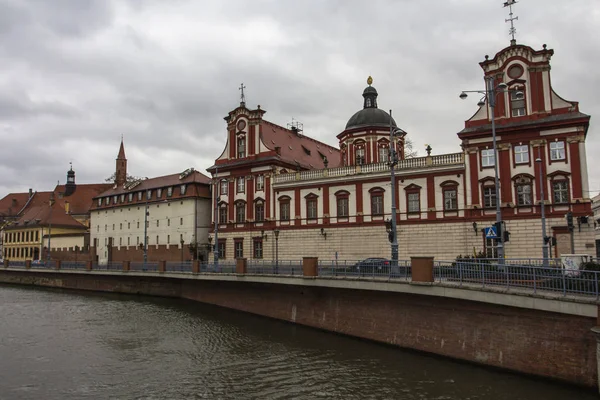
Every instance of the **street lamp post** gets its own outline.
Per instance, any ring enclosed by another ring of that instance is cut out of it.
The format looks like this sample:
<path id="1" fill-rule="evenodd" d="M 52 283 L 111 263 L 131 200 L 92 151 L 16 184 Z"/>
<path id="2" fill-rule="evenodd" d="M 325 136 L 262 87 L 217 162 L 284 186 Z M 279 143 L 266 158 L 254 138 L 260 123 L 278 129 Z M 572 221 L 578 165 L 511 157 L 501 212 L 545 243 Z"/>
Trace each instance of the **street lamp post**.
<path id="1" fill-rule="evenodd" d="M 49 204 L 50 208 L 49 217 L 49 222 L 48 239 L 48 243 L 47 260 L 50 261 L 51 259 L 51 238 L 52 218 L 52 213 L 54 201 L 54 193 L 50 194 Z"/>
<path id="2" fill-rule="evenodd" d="M 467 93 L 477 93 L 485 95 L 478 103 L 478 106 L 484 106 L 486 103 L 490 106 L 492 135 L 494 158 L 494 171 L 495 193 L 496 219 L 496 225 L 497 229 L 502 228 L 501 199 L 499 187 L 498 157 L 496 133 L 495 120 L 495 116 L 496 94 L 510 92 L 506 83 L 501 83 L 496 87 L 494 87 L 493 77 L 485 77 L 486 91 L 474 90 L 476 91 L 462 91 L 459 97 L 464 100 L 468 97 Z M 504 239 L 502 229 L 497 232 L 497 248 L 498 264 L 504 264 Z M 519 99 L 523 97 L 523 93 L 516 90 L 516 98 Z"/>
<path id="3" fill-rule="evenodd" d="M 391 216 L 389 236 L 391 243 L 391 257 L 392 267 L 396 267 L 398 264 L 398 251 L 397 228 L 397 219 L 396 196 L 395 167 L 397 165 L 398 159 L 395 147 L 395 142 L 394 138 L 397 133 L 405 133 L 398 128 L 394 128 L 392 125 L 392 110 L 389 111 L 390 118 L 389 159 L 391 182 Z"/>
<path id="4" fill-rule="evenodd" d="M 144 264 L 145 266 L 148 260 L 147 257 L 148 244 L 147 235 L 148 217 L 149 213 L 148 208 L 148 203 L 147 194 L 146 197 L 145 207 L 144 222 L 144 247 L 143 258 Z"/>
<path id="5" fill-rule="evenodd" d="M 279 233 L 280 233 L 279 229 L 275 228 L 273 232 L 274 232 L 276 246 L 275 244 L 275 257 L 276 269 L 278 269 L 278 241 Z"/>
<path id="6" fill-rule="evenodd" d="M 548 239 L 549 239 L 546 235 L 546 223 L 545 212 L 544 189 L 544 182 L 542 174 L 542 159 L 539 157 L 534 161 L 539 164 L 540 186 L 540 192 L 541 202 L 540 206 L 541 210 L 542 237 L 542 247 L 543 263 L 544 267 L 548 266 L 549 251 L 548 250 Z M 541 153 L 541 147 L 540 150 Z"/>

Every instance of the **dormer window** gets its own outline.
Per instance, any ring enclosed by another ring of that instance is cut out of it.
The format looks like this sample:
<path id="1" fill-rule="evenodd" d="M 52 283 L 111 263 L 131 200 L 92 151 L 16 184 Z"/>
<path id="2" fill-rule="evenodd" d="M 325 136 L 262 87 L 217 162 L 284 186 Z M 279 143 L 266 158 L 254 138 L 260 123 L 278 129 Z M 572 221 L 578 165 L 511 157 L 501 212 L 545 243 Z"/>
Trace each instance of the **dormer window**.
<path id="1" fill-rule="evenodd" d="M 143 196 L 143 192 L 139 191 L 137 197 L 138 201 L 141 201 Z"/>
<path id="2" fill-rule="evenodd" d="M 98 206 L 102 206 L 102 200 L 100 197 L 98 200 Z"/>
<path id="3" fill-rule="evenodd" d="M 513 117 L 526 116 L 526 106 L 524 93 L 522 88 L 515 88 L 510 92 L 510 96 L 511 116 Z"/>
<path id="4" fill-rule="evenodd" d="M 186 193 L 186 188 L 187 188 L 186 184 L 182 184 L 180 187 L 180 193 L 181 195 L 185 195 Z"/>
<path id="5" fill-rule="evenodd" d="M 239 136 L 237 139 L 237 150 L 238 158 L 244 158 L 246 153 L 245 151 L 245 147 L 246 141 L 244 136 Z"/>

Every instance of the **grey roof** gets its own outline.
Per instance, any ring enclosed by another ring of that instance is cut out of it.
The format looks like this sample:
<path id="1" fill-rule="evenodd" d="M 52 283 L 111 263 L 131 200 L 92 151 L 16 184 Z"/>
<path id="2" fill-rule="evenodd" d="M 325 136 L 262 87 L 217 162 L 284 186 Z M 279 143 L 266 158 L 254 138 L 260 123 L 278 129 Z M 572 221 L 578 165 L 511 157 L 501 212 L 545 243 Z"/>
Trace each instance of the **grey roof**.
<path id="1" fill-rule="evenodd" d="M 365 108 L 355 113 L 350 119 L 349 119 L 345 129 L 357 128 L 358 127 L 377 126 L 388 127 L 389 129 L 390 123 L 390 118 L 393 127 L 397 127 L 396 123 L 392 117 L 386 112 L 380 109 L 376 108 Z"/>
<path id="2" fill-rule="evenodd" d="M 566 121 L 574 119 L 586 118 L 589 119 L 589 115 L 576 111 L 578 112 L 571 112 L 563 114 L 558 114 L 534 120 L 521 121 L 517 121 L 504 124 L 500 124 L 496 123 L 496 130 L 517 127 L 524 127 L 536 125 L 542 123 L 546 123 Z M 478 132 L 491 130 L 491 122 L 488 124 L 463 129 L 458 134 Z"/>

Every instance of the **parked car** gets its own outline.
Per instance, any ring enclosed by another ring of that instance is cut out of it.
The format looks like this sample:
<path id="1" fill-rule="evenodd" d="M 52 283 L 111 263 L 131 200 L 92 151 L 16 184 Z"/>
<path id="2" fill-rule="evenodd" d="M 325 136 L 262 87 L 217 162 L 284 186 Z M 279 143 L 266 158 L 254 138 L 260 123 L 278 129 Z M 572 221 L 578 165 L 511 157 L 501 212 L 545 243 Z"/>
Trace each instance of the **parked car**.
<path id="1" fill-rule="evenodd" d="M 355 264 L 355 267 L 358 272 L 362 274 L 375 273 L 389 273 L 390 269 L 390 261 L 385 258 L 378 258 L 374 257 L 372 258 L 368 258 L 359 262 Z"/>

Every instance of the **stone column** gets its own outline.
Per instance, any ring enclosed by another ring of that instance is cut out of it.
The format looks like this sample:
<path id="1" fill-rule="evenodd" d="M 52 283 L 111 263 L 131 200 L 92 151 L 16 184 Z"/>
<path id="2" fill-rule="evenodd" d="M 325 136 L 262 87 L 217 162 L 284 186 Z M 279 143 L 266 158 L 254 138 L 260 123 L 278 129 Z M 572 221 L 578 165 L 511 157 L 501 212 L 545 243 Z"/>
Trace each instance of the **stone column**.
<path id="1" fill-rule="evenodd" d="M 591 329 L 595 337 L 597 342 L 596 349 L 597 370 L 598 388 L 600 392 L 600 326 L 595 327 Z M 600 316 L 599 314 L 599 318 L 600 320 Z M 599 311 L 600 313 L 600 308 Z"/>
<path id="2" fill-rule="evenodd" d="M 434 281 L 433 276 L 433 263 L 434 257 L 411 257 L 412 283 L 431 283 Z"/>
<path id="3" fill-rule="evenodd" d="M 26 269 L 30 269 L 31 267 L 31 260 L 26 260 L 25 263 L 25 267 Z"/>
<path id="4" fill-rule="evenodd" d="M 236 261 L 236 274 L 246 274 L 247 272 L 247 259 L 245 258 L 237 258 Z"/>
<path id="5" fill-rule="evenodd" d="M 302 267 L 303 271 L 303 276 L 306 277 L 317 277 L 318 275 L 318 258 L 316 257 L 303 257 Z"/>
<path id="6" fill-rule="evenodd" d="M 122 262 L 123 266 L 123 271 L 128 272 L 126 271 L 130 271 L 130 261 L 124 261 Z"/>

